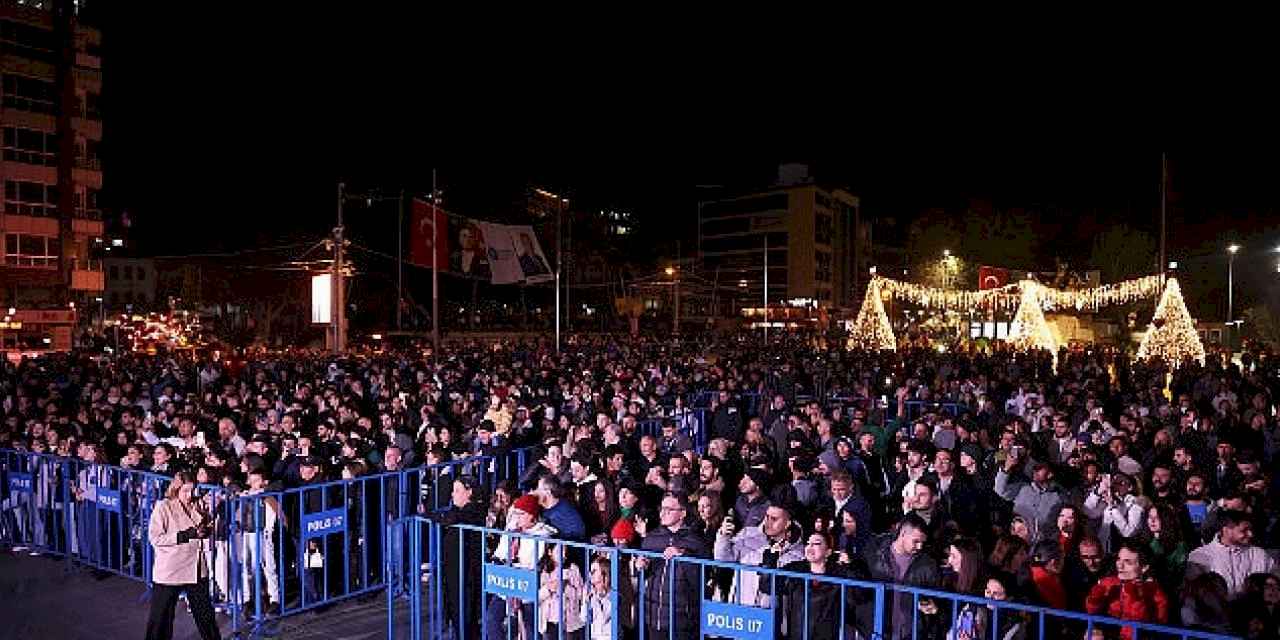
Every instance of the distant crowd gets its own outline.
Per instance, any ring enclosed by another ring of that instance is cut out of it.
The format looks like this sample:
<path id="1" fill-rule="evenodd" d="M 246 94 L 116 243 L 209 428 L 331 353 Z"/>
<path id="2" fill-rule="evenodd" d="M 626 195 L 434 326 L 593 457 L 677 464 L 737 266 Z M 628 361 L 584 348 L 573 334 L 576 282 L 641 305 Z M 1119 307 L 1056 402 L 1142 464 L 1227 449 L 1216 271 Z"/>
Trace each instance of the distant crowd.
<path id="1" fill-rule="evenodd" d="M 603 338 L 571 340 L 559 355 L 545 342 L 462 344 L 434 353 L 419 351 L 341 358 L 313 355 L 264 355 L 241 362 L 124 356 L 103 362 L 78 353 L 3 367 L 0 447 L 171 475 L 180 470 L 236 493 L 290 488 L 529 448 L 529 464 L 490 491 L 469 475 L 445 487 L 424 483 L 417 491 L 450 492 L 418 502 L 430 517 L 560 539 L 641 548 L 666 558 L 628 566 L 618 612 L 609 604 L 610 563 L 568 560 L 508 536 L 485 545 L 493 560 L 543 572 L 539 602 L 489 602 L 490 636 L 609 638 L 615 615 L 628 637 L 695 637 L 701 597 L 776 609 L 779 635 L 814 638 L 869 637 L 867 602 L 817 583 L 700 571 L 673 556 L 698 557 L 804 573 L 886 582 L 1256 638 L 1280 638 L 1280 582 L 1274 554 L 1280 546 L 1276 361 L 1246 353 L 1241 365 L 1189 365 L 1173 370 L 1089 352 L 1049 354 L 903 352 L 873 353 L 820 349 L 795 337 L 731 336 L 681 342 Z M 1031 616 L 991 614 L 990 609 L 899 597 L 887 605 L 892 638 L 1020 640 L 1036 632 Z M 446 589 L 449 611 L 480 612 L 479 600 L 462 603 Z M 5 514 L 19 506 L 6 483 Z M 642 434 L 641 424 L 655 419 L 661 430 Z M 39 536 L 55 536 L 56 523 L 43 523 Z M 76 500 L 93 488 L 76 483 Z"/>

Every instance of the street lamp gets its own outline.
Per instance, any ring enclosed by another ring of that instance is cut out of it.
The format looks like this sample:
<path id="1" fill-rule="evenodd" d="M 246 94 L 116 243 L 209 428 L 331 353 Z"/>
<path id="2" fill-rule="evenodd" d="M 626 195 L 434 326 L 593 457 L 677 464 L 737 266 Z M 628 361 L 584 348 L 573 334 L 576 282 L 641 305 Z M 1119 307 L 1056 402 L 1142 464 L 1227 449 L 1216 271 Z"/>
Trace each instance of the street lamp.
<path id="1" fill-rule="evenodd" d="M 674 278 L 673 285 L 673 335 L 679 335 L 680 294 L 679 287 L 679 278 L 675 277 L 677 273 L 677 269 L 673 266 L 668 266 L 663 270 L 667 276 Z"/>

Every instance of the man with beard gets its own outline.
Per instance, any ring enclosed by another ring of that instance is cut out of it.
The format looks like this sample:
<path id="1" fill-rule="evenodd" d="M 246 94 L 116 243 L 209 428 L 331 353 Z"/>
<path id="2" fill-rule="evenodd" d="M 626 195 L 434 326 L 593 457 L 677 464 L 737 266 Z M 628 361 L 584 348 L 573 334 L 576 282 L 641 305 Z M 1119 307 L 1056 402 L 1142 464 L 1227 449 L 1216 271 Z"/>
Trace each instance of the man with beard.
<path id="1" fill-rule="evenodd" d="M 1202 473 L 1192 472 L 1186 479 L 1185 487 L 1184 508 L 1190 528 L 1190 535 L 1186 539 L 1198 541 L 1206 539 L 1204 528 L 1212 505 L 1205 494 L 1205 485 L 1206 481 Z"/>

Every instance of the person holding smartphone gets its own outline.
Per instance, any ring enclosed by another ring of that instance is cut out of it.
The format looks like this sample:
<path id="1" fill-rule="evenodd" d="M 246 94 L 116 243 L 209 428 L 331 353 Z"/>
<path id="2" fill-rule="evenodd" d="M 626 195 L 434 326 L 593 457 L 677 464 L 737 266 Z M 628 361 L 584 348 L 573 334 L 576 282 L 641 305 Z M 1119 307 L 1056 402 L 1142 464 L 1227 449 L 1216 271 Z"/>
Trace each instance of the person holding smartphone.
<path id="1" fill-rule="evenodd" d="M 146 640 L 168 640 L 172 638 L 175 608 L 179 595 L 185 591 L 197 629 L 203 640 L 217 640 L 221 638 L 209 595 L 209 542 L 213 529 L 213 521 L 202 500 L 196 499 L 194 479 L 187 472 L 178 472 L 173 478 L 162 501 L 154 507 L 149 521 L 148 536 L 154 549 L 153 584 L 150 612 L 146 629 Z"/>

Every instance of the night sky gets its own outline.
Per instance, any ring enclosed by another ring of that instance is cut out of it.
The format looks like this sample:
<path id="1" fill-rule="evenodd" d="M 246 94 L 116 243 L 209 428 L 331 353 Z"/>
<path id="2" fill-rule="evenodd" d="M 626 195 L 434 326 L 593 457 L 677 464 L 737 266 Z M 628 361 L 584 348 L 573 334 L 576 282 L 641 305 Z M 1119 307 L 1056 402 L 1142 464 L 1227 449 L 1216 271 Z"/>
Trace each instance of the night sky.
<path id="1" fill-rule="evenodd" d="M 682 78 L 667 85 L 651 76 L 572 74 L 506 57 L 505 65 L 487 63 L 485 41 L 439 48 L 419 24 L 377 14 L 324 18 L 206 13 L 223 8 L 209 4 L 201 14 L 167 16 L 168 28 L 155 28 L 157 17 L 107 13 L 104 28 L 105 203 L 110 211 L 129 210 L 143 251 L 159 255 L 250 247 L 283 239 L 319 237 L 334 224 L 336 182 L 343 178 L 355 189 L 428 191 L 432 167 L 438 168 L 448 208 L 480 218 L 516 220 L 515 203 L 528 183 L 569 192 L 579 202 L 632 209 L 649 228 L 685 228 L 691 236 L 699 184 L 746 186 L 769 182 L 781 161 L 807 162 L 822 182 L 847 185 L 862 198 L 864 214 L 909 219 L 922 208 L 961 205 L 969 198 L 983 198 L 1000 206 L 1068 212 L 1073 222 L 1055 242 L 1087 249 L 1091 235 L 1116 220 L 1153 232 L 1158 230 L 1159 149 L 1129 149 L 1125 139 L 1038 141 L 1023 130 L 967 127 L 965 138 L 934 136 L 908 113 L 899 121 L 876 120 L 854 111 L 818 120 L 749 113 L 751 100 L 720 109 L 709 105 L 729 96 Z M 1273 271 L 1277 198 L 1273 187 L 1280 160 L 1261 151 L 1171 150 L 1170 253 L 1210 260 L 1233 238 L 1246 241 L 1260 270 Z M 367 237 L 394 233 L 393 204 L 357 215 L 352 232 Z M 1025 123 L 1053 130 L 1054 120 Z"/>

